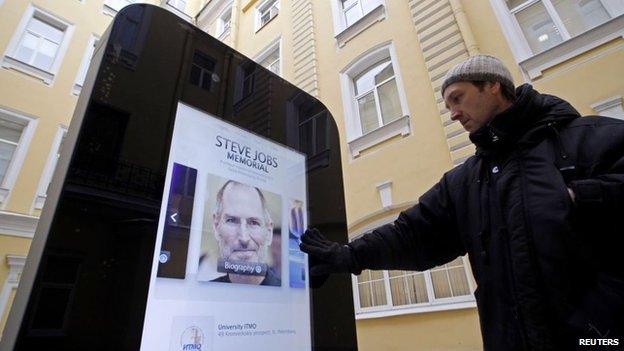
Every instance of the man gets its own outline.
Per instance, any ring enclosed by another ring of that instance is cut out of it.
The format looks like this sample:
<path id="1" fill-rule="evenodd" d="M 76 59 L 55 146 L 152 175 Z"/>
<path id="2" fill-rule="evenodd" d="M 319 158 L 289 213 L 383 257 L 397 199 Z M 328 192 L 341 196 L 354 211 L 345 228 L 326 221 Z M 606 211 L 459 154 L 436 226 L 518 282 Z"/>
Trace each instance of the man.
<path id="1" fill-rule="evenodd" d="M 618 339 L 621 346 L 624 327 L 624 267 L 618 255 L 623 243 L 624 229 L 621 217 L 624 212 L 624 122 L 606 117 L 581 117 L 573 107 L 559 98 L 539 93 L 527 84 L 514 89 L 511 75 L 501 61 L 491 56 L 479 55 L 470 58 L 451 69 L 445 77 L 441 91 L 454 121 L 458 121 L 468 132 L 477 149 L 476 154 L 444 175 L 441 180 L 420 198 L 418 204 L 400 214 L 396 222 L 381 227 L 345 246 L 326 240 L 317 229 L 307 230 L 302 239 L 301 249 L 317 262 L 311 269 L 312 276 L 342 271 L 360 274 L 362 269 L 394 269 L 423 271 L 448 262 L 467 252 L 478 287 L 475 292 L 485 350 L 568 350 L 577 348 L 585 342 L 579 339 Z"/>
<path id="2" fill-rule="evenodd" d="M 264 195 L 258 188 L 229 180 L 221 188 L 217 193 L 216 206 L 213 215 L 213 231 L 219 246 L 220 257 L 218 271 L 228 273 L 211 281 L 260 285 L 281 286 L 281 280 L 265 262 L 269 254 L 268 249 L 272 242 L 273 236 L 273 222 L 269 213 Z"/>

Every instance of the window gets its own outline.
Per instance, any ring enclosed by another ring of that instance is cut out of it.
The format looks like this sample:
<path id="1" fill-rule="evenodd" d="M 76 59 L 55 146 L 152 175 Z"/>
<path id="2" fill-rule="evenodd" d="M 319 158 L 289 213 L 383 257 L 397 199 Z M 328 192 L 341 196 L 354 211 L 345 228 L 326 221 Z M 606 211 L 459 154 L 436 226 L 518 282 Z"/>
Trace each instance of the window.
<path id="1" fill-rule="evenodd" d="M 203 2 L 207 2 L 200 11 L 196 14 L 194 23 L 197 27 L 221 40 L 225 39 L 225 38 L 230 31 L 232 20 L 236 14 L 232 14 L 233 0 L 212 0 Z"/>
<path id="2" fill-rule="evenodd" d="M 373 312 L 386 311 L 390 314 L 407 313 L 422 311 L 431 311 L 433 306 L 442 309 L 468 307 L 474 307 L 473 291 L 472 284 L 464 257 L 459 257 L 451 262 L 424 272 L 406 271 L 380 271 L 364 270 L 361 275 L 353 277 L 355 305 L 357 314 L 361 316 Z"/>
<path id="3" fill-rule="evenodd" d="M 327 113 L 324 111 L 310 117 L 304 115 L 300 116 L 299 127 L 299 150 L 306 154 L 309 162 L 315 157 L 329 150 L 329 126 Z"/>
<path id="4" fill-rule="evenodd" d="M 624 11 L 624 3 L 620 0 L 490 0 L 497 15 L 516 59 L 527 72 L 532 79 L 540 76 L 542 71 L 618 37 L 624 29 L 624 18 L 620 18 Z"/>
<path id="5" fill-rule="evenodd" d="M 211 89 L 216 61 L 205 54 L 198 51 L 194 52 L 193 60 L 191 70 L 190 83 L 203 89 L 210 91 Z"/>
<path id="6" fill-rule="evenodd" d="M 60 126 L 58 129 L 52 144 L 50 152 L 41 178 L 39 184 L 34 206 L 35 209 L 42 209 L 47 196 L 52 177 L 56 168 L 67 133 L 67 128 Z"/>
<path id="7" fill-rule="evenodd" d="M 168 0 L 168 4 L 183 12 L 185 11 L 187 4 L 187 0 Z"/>
<path id="8" fill-rule="evenodd" d="M 73 28 L 70 24 L 58 18 L 31 5 L 26 11 L 9 45 L 1 66 L 18 70 L 40 79 L 49 85 L 59 67 L 68 44 Z"/>
<path id="9" fill-rule="evenodd" d="M 127 11 L 121 14 L 117 20 L 117 30 L 111 32 L 110 42 L 118 44 L 110 54 L 115 61 L 130 70 L 134 70 L 145 46 L 145 41 L 149 31 L 149 21 L 143 21 L 144 17 L 150 12 L 144 7 L 140 7 L 134 11 Z"/>
<path id="10" fill-rule="evenodd" d="M 217 29 L 216 33 L 218 38 L 221 38 L 230 32 L 231 27 L 232 9 L 231 7 L 227 9 L 218 17 L 217 22 Z"/>
<path id="11" fill-rule="evenodd" d="M 70 310 L 75 299 L 75 291 L 82 264 L 84 259 L 79 256 L 45 254 L 41 259 L 40 268 L 43 272 L 39 285 L 33 290 L 32 295 L 34 305 L 39 307 L 34 308 L 30 322 L 29 329 L 29 335 L 36 337 L 59 337 L 68 335 L 67 327 L 69 322 Z"/>
<path id="12" fill-rule="evenodd" d="M 341 0 L 341 7 L 342 15 L 344 18 L 346 28 L 352 25 L 366 14 L 376 7 L 379 3 L 379 1 L 373 0 Z"/>
<path id="13" fill-rule="evenodd" d="M 241 109 L 253 100 L 247 98 L 254 95 L 256 79 L 257 65 L 253 62 L 249 61 L 241 64 L 236 69 L 234 96 L 235 109 Z"/>
<path id="14" fill-rule="evenodd" d="M 34 132 L 36 121 L 34 118 L 24 116 L 12 111 L 0 107 L 0 203 L 3 203 L 14 184 L 25 157 L 27 147 Z"/>
<path id="15" fill-rule="evenodd" d="M 82 60 L 81 65 L 76 78 L 72 91 L 72 95 L 78 95 L 80 92 L 86 78 L 89 66 L 94 55 L 95 51 L 99 41 L 98 37 L 92 34 L 89 39 L 85 53 Z"/>
<path id="16" fill-rule="evenodd" d="M 331 0 L 334 24 L 334 31 L 335 37 L 340 47 L 344 46 L 347 42 L 373 24 L 385 18 L 385 9 L 383 0 Z"/>
<path id="17" fill-rule="evenodd" d="M 53 64 L 57 54 L 64 35 L 64 28 L 60 28 L 48 23 L 41 19 L 36 17 L 32 17 L 19 43 L 14 57 L 18 60 L 45 71 L 49 71 Z"/>
<path id="18" fill-rule="evenodd" d="M 249 96 L 254 92 L 255 84 L 255 66 L 248 65 L 250 66 L 246 67 L 243 71 L 242 92 L 242 98 L 248 97 Z"/>
<path id="19" fill-rule="evenodd" d="M 341 84 L 347 134 L 347 140 L 353 157 L 357 157 L 361 151 L 397 135 L 405 136 L 410 134 L 409 117 L 405 95 L 402 86 L 402 81 L 399 73 L 394 46 L 390 43 L 374 48 L 357 59 L 341 72 Z"/>
<path id="20" fill-rule="evenodd" d="M 354 85 L 355 103 L 359 109 L 357 110 L 361 128 L 361 133 L 365 134 L 378 128 L 402 116 L 401 106 L 393 66 L 389 57 L 375 64 L 366 71 L 354 78 L 353 83 Z"/>
<path id="21" fill-rule="evenodd" d="M 137 2 L 137 0 L 105 0 L 104 2 L 103 9 L 103 13 L 104 13 L 111 16 L 115 16 L 117 12 L 121 10 L 124 7 Z"/>
<path id="22" fill-rule="evenodd" d="M 281 74 L 280 53 L 280 40 L 278 40 L 271 44 L 259 54 L 255 60 L 262 66 L 266 68 L 279 76 Z"/>
<path id="23" fill-rule="evenodd" d="M 279 11 L 279 0 L 267 0 L 262 3 L 256 8 L 256 31 L 265 26 L 271 20 L 278 15 Z"/>
<path id="24" fill-rule="evenodd" d="M 19 123 L 4 119 L 0 119 L 0 184 L 2 184 L 4 180 L 16 150 L 19 144 L 20 138 L 24 129 L 24 125 Z"/>
<path id="25" fill-rule="evenodd" d="M 599 25 L 622 13 L 622 9 L 612 9 L 611 14 L 602 2 L 612 2 L 608 0 L 541 0 L 537 1 L 533 0 L 526 1 L 518 0 L 506 0 L 507 6 L 516 19 L 533 53 L 537 54 Z"/>

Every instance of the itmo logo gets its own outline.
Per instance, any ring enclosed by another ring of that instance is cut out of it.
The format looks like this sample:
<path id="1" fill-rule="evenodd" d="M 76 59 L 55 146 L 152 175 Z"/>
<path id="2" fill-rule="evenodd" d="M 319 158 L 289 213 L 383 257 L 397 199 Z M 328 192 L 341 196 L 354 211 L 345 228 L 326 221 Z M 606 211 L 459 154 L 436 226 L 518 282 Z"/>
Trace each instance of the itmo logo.
<path id="1" fill-rule="evenodd" d="M 185 329 L 181 336 L 180 342 L 182 351 L 198 351 L 202 350 L 202 346 L 204 342 L 204 335 L 202 331 L 198 326 L 192 326 L 186 329 Z"/>

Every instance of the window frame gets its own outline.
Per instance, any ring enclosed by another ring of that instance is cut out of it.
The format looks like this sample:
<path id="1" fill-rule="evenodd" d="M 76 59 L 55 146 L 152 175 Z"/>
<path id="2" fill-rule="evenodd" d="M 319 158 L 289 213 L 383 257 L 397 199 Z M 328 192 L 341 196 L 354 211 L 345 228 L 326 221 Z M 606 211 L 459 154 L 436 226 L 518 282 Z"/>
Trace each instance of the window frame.
<path id="1" fill-rule="evenodd" d="M 101 38 L 97 35 L 92 33 L 89 38 L 82 60 L 73 85 L 72 87 L 71 94 L 77 96 L 79 95 L 86 79 L 89 67 L 96 50 L 97 44 Z"/>
<path id="2" fill-rule="evenodd" d="M 196 16 L 195 22 L 197 27 L 208 33 L 212 33 L 213 37 L 218 37 L 218 22 L 219 16 L 223 15 L 228 9 L 232 9 L 232 20 L 234 20 L 234 5 L 233 0 L 211 0 L 202 8 Z M 225 33 L 224 36 L 217 39 L 223 40 L 225 36 Z"/>
<path id="3" fill-rule="evenodd" d="M 327 111 L 321 111 L 303 120 L 298 119 L 297 125 L 299 136 L 301 133 L 301 129 L 308 125 L 310 126 L 310 130 L 312 131 L 311 142 L 305 150 L 301 147 L 301 138 L 298 139 L 299 150 L 307 156 L 308 168 L 317 164 L 317 159 L 321 158 L 329 152 L 330 148 L 330 141 L 329 140 L 330 136 L 329 129 L 327 127 L 319 132 L 318 125 L 320 119 L 325 119 L 323 123 L 329 123 L 330 118 Z M 318 145 L 319 139 L 322 139 L 324 145 Z"/>
<path id="4" fill-rule="evenodd" d="M 613 40 L 624 36 L 624 7 L 614 7 L 603 5 L 609 14 L 613 16 L 619 10 L 621 14 L 601 24 L 573 37 L 568 32 L 550 0 L 527 0 L 522 4 L 510 10 L 507 6 L 505 0 L 489 0 L 514 57 L 531 81 L 541 77 L 544 71 Z M 562 35 L 563 41 L 553 47 L 538 53 L 533 53 L 523 32 L 515 16 L 516 13 L 539 2 L 543 3 L 551 19 Z"/>
<path id="5" fill-rule="evenodd" d="M 345 47 L 346 43 L 358 35 L 377 22 L 383 21 L 386 17 L 386 0 L 377 0 L 377 5 L 373 6 L 368 12 L 364 12 L 363 8 L 361 4 L 361 0 L 358 0 L 358 5 L 360 9 L 361 15 L 354 23 L 348 26 L 346 22 L 345 14 L 342 0 L 330 0 L 333 16 L 334 36 L 339 48 Z"/>
<path id="6" fill-rule="evenodd" d="M 216 37 L 220 39 L 224 38 L 227 35 L 231 32 L 232 17 L 232 13 L 233 7 L 231 3 L 230 5 L 223 10 L 218 16 L 216 22 L 217 27 L 216 28 Z M 229 13 L 229 21 L 225 21 L 223 18 Z"/>
<path id="7" fill-rule="evenodd" d="M 431 277 L 431 271 L 439 269 L 441 267 L 436 267 L 432 269 L 420 272 L 412 271 L 408 271 L 408 275 L 412 273 L 420 273 L 424 274 L 425 284 L 429 301 L 420 303 L 393 306 L 390 282 L 390 276 L 388 270 L 383 270 L 383 278 L 386 304 L 369 307 L 360 308 L 359 284 L 356 275 L 351 275 L 355 313 L 356 320 L 361 319 L 376 318 L 399 315 L 469 308 L 476 308 L 476 300 L 474 296 L 474 292 L 476 288 L 476 284 L 473 280 L 468 255 L 460 256 L 466 277 L 470 294 L 446 298 L 435 298 L 434 288 Z M 370 224 L 361 229 L 356 233 L 350 236 L 349 241 L 355 240 L 373 229 L 385 224 L 392 223 L 396 218 L 396 213 Z"/>
<path id="8" fill-rule="evenodd" d="M 132 0 L 132 2 L 118 8 L 115 4 L 117 4 L 121 1 L 125 1 L 127 2 L 129 0 L 104 0 L 103 3 L 102 12 L 107 15 L 113 17 L 122 9 L 126 6 L 142 2 L 139 0 Z"/>
<path id="9" fill-rule="evenodd" d="M 382 304 L 370 307 L 361 307 L 359 292 L 359 284 L 355 275 L 352 275 L 352 286 L 356 319 L 363 319 L 385 317 L 405 314 L 420 313 L 449 310 L 468 308 L 476 308 L 476 300 L 474 296 L 475 286 L 472 279 L 467 256 L 461 256 L 462 264 L 470 292 L 469 294 L 465 295 L 436 299 L 430 270 L 419 272 L 414 271 L 407 274 L 416 273 L 422 273 L 424 277 L 425 285 L 427 293 L 428 302 L 415 303 L 402 305 L 393 305 L 389 271 L 383 270 L 383 278 L 377 281 L 383 281 L 386 301 L 386 304 Z M 432 270 L 439 270 L 438 266 Z"/>
<path id="10" fill-rule="evenodd" d="M 214 70 L 217 66 L 217 62 L 211 57 L 207 54 L 199 50 L 196 50 L 193 55 L 193 59 L 191 62 L 191 67 L 189 71 L 189 79 L 190 85 L 194 86 L 200 89 L 210 91 L 214 86 L 213 84 L 215 83 L 212 78 L 215 73 Z M 198 56 L 207 61 L 211 62 L 214 66 L 211 70 L 197 62 L 196 63 L 195 57 Z M 199 69 L 199 81 L 195 84 L 192 79 L 193 75 L 193 69 Z M 204 83 L 208 79 L 207 88 Z"/>
<path id="11" fill-rule="evenodd" d="M 184 12 L 185 12 L 188 5 L 188 1 L 186 0 L 167 0 L 167 4 L 173 7 L 179 11 Z M 180 3 L 181 1 L 184 5 L 183 9 L 179 7 Z"/>
<path id="12" fill-rule="evenodd" d="M 31 141 L 34 135 L 38 120 L 36 117 L 31 116 L 0 106 L 0 116 L 4 119 L 24 126 L 18 143 L 7 168 L 4 179 L 0 179 L 0 209 L 5 209 L 7 202 L 23 164 Z"/>
<path id="13" fill-rule="evenodd" d="M 270 70 L 270 68 L 261 65 L 260 62 L 261 62 L 272 54 L 277 50 L 279 57 L 278 56 L 279 66 L 278 64 L 279 73 L 273 72 L 283 78 L 283 68 L 282 45 L 282 40 L 280 36 L 274 40 L 257 54 L 256 55 L 253 60 L 263 67 Z"/>
<path id="14" fill-rule="evenodd" d="M 357 107 L 357 102 L 363 97 L 371 93 L 372 91 L 375 102 L 377 121 L 380 126 L 374 129 L 382 128 L 385 125 L 391 123 L 392 121 L 384 124 L 383 117 L 381 109 L 381 100 L 379 96 L 379 88 L 383 85 L 391 81 L 391 80 L 395 80 L 396 85 L 396 72 L 391 77 L 387 78 L 379 83 L 373 83 L 373 87 L 358 94 L 354 96 L 354 103 Z M 382 63 L 389 60 L 390 64 L 392 64 L 391 58 L 384 58 L 377 62 L 378 63 L 374 63 L 368 68 L 376 67 Z M 362 126 L 360 112 L 358 108 L 355 112 L 356 112 L 358 120 L 359 120 L 360 134 L 364 135 L 365 134 L 363 130 L 361 130 Z M 353 85 L 358 77 L 352 77 Z M 365 71 L 359 74 L 361 75 L 369 70 L 365 70 Z"/>
<path id="15" fill-rule="evenodd" d="M 47 85 L 52 85 L 63 61 L 63 59 L 68 48 L 75 28 L 74 24 L 59 16 L 31 4 L 29 4 L 21 19 L 19 24 L 15 31 L 3 56 L 1 64 L 2 67 L 15 70 L 40 80 Z M 46 70 L 21 61 L 14 57 L 19 47 L 19 45 L 32 18 L 36 18 L 45 23 L 63 30 L 63 36 L 60 43 L 54 60 L 50 69 Z"/>
<path id="16" fill-rule="evenodd" d="M 160 5 L 183 19 L 190 23 L 195 23 L 194 18 L 186 12 L 189 6 L 189 0 L 160 0 Z M 180 1 L 184 1 L 184 8 L 180 8 Z M 134 2 L 138 4 L 138 1 Z"/>
<path id="17" fill-rule="evenodd" d="M 397 135 L 406 136 L 411 135 L 410 116 L 406 94 L 399 63 L 393 42 L 386 42 L 375 47 L 357 57 L 340 72 L 341 91 L 344 111 L 346 136 L 352 158 L 358 157 L 362 151 Z M 393 67 L 402 114 L 403 115 L 373 130 L 363 134 L 361 128 L 361 123 L 355 95 L 354 78 L 370 68 L 377 63 L 389 57 Z"/>
<path id="18" fill-rule="evenodd" d="M 257 32 L 264 27 L 278 16 L 280 11 L 280 0 L 266 0 L 258 4 L 255 8 L 255 32 Z M 266 22 L 262 23 L 262 17 L 265 11 L 270 11 L 274 6 L 277 10 L 277 13 L 273 16 L 269 18 Z"/>
<path id="19" fill-rule="evenodd" d="M 67 134 L 68 128 L 63 125 L 59 125 L 55 134 L 48 157 L 39 182 L 33 206 L 34 209 L 41 210 L 43 207 L 47 196 L 47 192 L 58 163 L 59 156 L 62 150 L 60 148 L 62 140 Z"/>

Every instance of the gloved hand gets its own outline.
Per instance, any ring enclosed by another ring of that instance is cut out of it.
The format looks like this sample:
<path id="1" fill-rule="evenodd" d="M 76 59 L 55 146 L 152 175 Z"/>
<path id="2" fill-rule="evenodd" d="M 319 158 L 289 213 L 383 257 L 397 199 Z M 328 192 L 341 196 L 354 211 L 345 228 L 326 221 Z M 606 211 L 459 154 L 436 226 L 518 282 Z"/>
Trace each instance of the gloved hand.
<path id="1" fill-rule="evenodd" d="M 326 275 L 330 273 L 352 273 L 357 274 L 361 273 L 361 269 L 358 265 L 352 250 L 349 246 L 340 244 L 326 239 L 317 229 L 313 228 L 308 230 L 301 236 L 300 250 L 310 255 L 310 276 L 319 276 Z"/>

